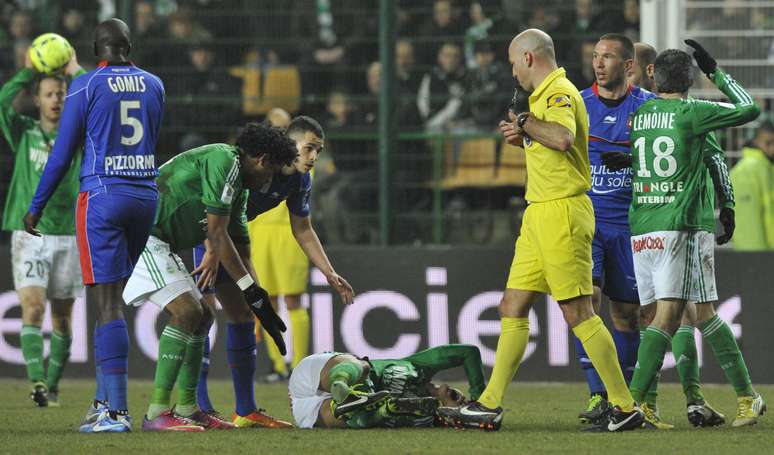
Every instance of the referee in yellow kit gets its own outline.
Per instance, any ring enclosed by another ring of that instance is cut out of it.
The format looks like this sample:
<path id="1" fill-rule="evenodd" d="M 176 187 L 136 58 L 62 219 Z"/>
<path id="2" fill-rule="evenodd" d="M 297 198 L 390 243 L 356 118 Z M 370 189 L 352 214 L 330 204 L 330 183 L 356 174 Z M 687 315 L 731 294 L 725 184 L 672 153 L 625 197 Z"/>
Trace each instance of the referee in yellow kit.
<path id="1" fill-rule="evenodd" d="M 565 76 L 565 69 L 557 67 L 553 42 L 550 36 L 538 29 L 529 29 L 516 36 L 508 48 L 514 76 L 525 90 L 531 93 L 529 100 L 530 111 L 510 116 L 511 122 L 501 122 L 500 127 L 506 141 L 514 145 L 525 145 L 528 179 L 526 195 L 529 204 L 525 212 L 505 292 L 499 306 L 501 326 L 494 367 L 488 386 L 477 402 L 472 402 L 452 412 L 460 413 L 467 421 L 478 420 L 480 428 L 499 429 L 502 419 L 502 401 L 505 390 L 515 375 L 529 340 L 529 312 L 537 293 L 551 294 L 559 303 L 566 321 L 583 345 L 606 387 L 612 407 L 595 429 L 606 431 L 620 431 L 641 427 L 642 415 L 632 399 L 619 366 L 612 336 L 592 308 L 592 265 L 591 246 L 594 233 L 594 216 L 591 203 L 586 193 L 592 187 L 588 154 L 588 116 L 578 90 Z"/>

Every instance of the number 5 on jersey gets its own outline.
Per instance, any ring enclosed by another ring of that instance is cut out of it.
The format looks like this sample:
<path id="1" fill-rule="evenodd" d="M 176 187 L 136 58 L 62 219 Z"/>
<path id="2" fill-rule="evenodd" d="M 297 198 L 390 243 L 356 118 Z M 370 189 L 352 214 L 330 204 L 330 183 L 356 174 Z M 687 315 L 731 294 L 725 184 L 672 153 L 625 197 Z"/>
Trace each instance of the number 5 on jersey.
<path id="1" fill-rule="evenodd" d="M 127 146 L 132 146 L 138 144 L 143 139 L 144 133 L 144 129 L 142 124 L 139 119 L 130 115 L 130 110 L 137 110 L 141 108 L 140 100 L 124 100 L 120 102 L 120 114 L 122 126 L 127 126 L 131 127 L 133 132 L 131 136 L 121 136 L 121 144 Z"/>

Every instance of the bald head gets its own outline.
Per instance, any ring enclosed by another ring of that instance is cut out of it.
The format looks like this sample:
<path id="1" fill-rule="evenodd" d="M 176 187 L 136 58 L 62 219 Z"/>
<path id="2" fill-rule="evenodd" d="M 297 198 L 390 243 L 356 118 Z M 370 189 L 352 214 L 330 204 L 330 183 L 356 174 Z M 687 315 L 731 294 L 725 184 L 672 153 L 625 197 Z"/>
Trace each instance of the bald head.
<path id="1" fill-rule="evenodd" d="M 509 59 L 512 65 L 512 75 L 526 91 L 531 92 L 553 71 L 557 68 L 553 40 L 549 35 L 538 29 L 528 29 L 517 35 L 512 41 L 509 48 Z"/>
<path id="2" fill-rule="evenodd" d="M 541 30 L 532 28 L 523 31 L 514 38 L 510 46 L 522 52 L 529 52 L 538 56 L 555 60 L 554 44 L 552 38 L 546 33 Z"/>
<path id="3" fill-rule="evenodd" d="M 121 19 L 113 18 L 102 22 L 95 28 L 95 38 L 94 43 L 95 53 L 100 59 L 113 60 L 120 57 L 126 57 L 129 53 L 131 47 L 130 32 L 129 27 Z"/>
<path id="4" fill-rule="evenodd" d="M 654 65 L 657 54 L 656 48 L 646 43 L 638 42 L 634 44 L 635 54 L 635 63 L 627 76 L 628 82 L 632 85 L 636 85 L 651 91 L 655 91 L 655 83 L 653 79 Z"/>
<path id="5" fill-rule="evenodd" d="M 267 114 L 266 119 L 274 126 L 286 129 L 291 122 L 291 118 L 288 112 L 281 108 L 272 108 Z"/>

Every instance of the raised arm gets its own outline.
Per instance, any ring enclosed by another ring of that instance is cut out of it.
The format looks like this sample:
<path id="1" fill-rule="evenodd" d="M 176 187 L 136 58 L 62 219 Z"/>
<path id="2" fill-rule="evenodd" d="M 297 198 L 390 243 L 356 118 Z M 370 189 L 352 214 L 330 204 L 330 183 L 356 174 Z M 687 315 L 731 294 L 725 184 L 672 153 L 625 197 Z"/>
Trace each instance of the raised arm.
<path id="1" fill-rule="evenodd" d="M 0 88 L 0 129 L 3 135 L 10 146 L 12 152 L 15 153 L 24 129 L 24 116 L 16 112 L 13 106 L 13 102 L 18 93 L 31 82 L 34 76 L 34 72 L 29 67 L 21 70 Z"/>
<path id="2" fill-rule="evenodd" d="M 409 361 L 424 372 L 426 379 L 429 379 L 438 372 L 444 370 L 462 366 L 468 379 L 470 398 L 474 400 L 478 399 L 485 387 L 484 371 L 479 348 L 473 345 L 465 344 L 447 344 L 421 351 L 404 359 Z"/>

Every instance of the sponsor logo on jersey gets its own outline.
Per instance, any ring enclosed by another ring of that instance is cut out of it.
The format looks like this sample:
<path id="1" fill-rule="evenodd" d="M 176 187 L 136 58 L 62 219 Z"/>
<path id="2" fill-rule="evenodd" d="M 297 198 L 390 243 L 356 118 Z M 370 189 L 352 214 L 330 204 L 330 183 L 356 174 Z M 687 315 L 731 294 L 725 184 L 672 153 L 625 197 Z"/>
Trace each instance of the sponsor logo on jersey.
<path id="1" fill-rule="evenodd" d="M 617 116 L 607 115 L 603 118 L 603 123 L 610 124 L 616 124 L 617 122 Z"/>
<path id="2" fill-rule="evenodd" d="M 114 156 L 106 156 L 104 160 L 104 169 L 107 174 L 116 173 L 122 173 L 119 171 L 155 170 L 155 155 L 116 155 Z"/>
<path id="3" fill-rule="evenodd" d="M 632 238 L 632 249 L 634 253 L 638 253 L 643 250 L 665 250 L 665 238 L 663 237 L 644 236 L 637 239 Z"/>

